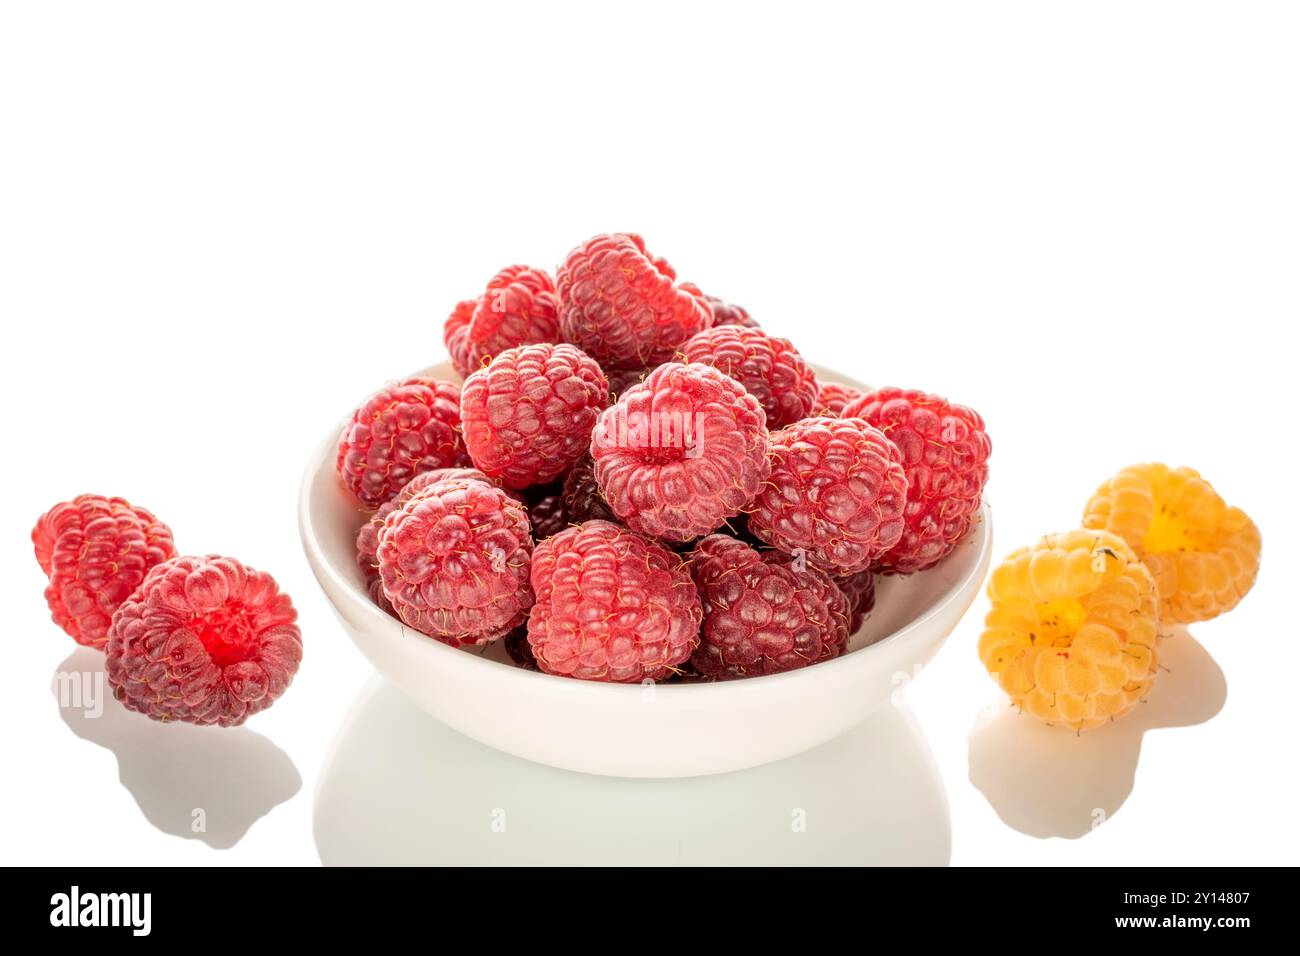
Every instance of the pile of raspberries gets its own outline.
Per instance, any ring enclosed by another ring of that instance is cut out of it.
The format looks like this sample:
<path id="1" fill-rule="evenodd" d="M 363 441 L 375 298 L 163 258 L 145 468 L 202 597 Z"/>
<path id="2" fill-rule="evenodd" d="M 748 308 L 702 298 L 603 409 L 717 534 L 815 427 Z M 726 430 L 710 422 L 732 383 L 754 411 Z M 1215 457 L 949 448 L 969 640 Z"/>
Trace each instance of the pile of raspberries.
<path id="1" fill-rule="evenodd" d="M 357 537 L 357 559 L 374 602 L 410 628 L 453 646 L 481 646 L 501 639 L 515 662 L 551 674 L 596 681 L 725 680 L 783 672 L 840 656 L 874 603 L 874 575 L 923 572 L 947 556 L 965 536 L 980 506 L 992 446 L 977 412 L 920 390 L 883 387 L 867 393 L 821 380 L 789 341 L 766 334 L 746 311 L 678 280 L 672 267 L 631 233 L 598 236 L 570 252 L 553 277 L 541 269 L 512 265 L 491 279 L 481 296 L 458 303 L 444 326 L 444 341 L 463 384 L 417 377 L 384 387 L 355 410 L 340 436 L 337 464 L 343 482 L 369 516 Z"/>

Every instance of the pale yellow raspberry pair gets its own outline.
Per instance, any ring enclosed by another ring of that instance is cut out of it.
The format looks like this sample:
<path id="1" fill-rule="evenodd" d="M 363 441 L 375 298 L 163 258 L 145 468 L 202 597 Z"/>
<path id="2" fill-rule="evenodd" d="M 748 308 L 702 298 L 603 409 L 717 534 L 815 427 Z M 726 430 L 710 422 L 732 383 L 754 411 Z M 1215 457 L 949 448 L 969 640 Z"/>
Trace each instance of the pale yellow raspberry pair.
<path id="1" fill-rule="evenodd" d="M 1161 626 L 1206 620 L 1233 608 L 1253 585 L 1259 567 L 1260 533 L 1243 511 L 1230 507 L 1194 470 L 1150 464 L 1128 467 L 1100 487 L 1085 509 L 1083 529 L 1043 537 L 1036 545 L 1016 551 L 994 570 L 987 590 L 992 603 L 979 646 L 981 661 L 1017 706 L 1047 722 L 1086 730 L 1127 714 L 1148 691 L 1157 670 L 1157 637 Z"/>

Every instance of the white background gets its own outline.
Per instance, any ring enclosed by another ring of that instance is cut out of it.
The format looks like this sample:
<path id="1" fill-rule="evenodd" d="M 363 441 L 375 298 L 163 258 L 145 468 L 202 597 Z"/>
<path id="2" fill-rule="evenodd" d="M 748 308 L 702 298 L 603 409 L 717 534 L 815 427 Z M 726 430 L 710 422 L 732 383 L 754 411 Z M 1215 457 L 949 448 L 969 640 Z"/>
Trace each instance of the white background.
<path id="1" fill-rule="evenodd" d="M 968 779 L 967 736 L 981 708 L 998 698 L 974 655 L 983 597 L 908 694 L 947 786 L 954 863 L 1252 863 L 1297 861 L 1295 726 L 1297 541 L 1293 391 L 1300 252 L 1299 28 L 1294 6 L 1263 3 L 720 4 L 558 5 L 54 3 L 4 5 L 0 20 L 0 324 L 4 331 L 3 589 L 5 609 L 0 850 L 6 863 L 315 863 L 310 798 L 333 734 L 371 671 L 335 622 L 300 553 L 293 504 L 307 454 L 357 400 L 384 381 L 440 358 L 443 316 L 512 261 L 549 267 L 597 231 L 636 230 L 687 279 L 740 303 L 811 358 L 872 382 L 926 387 L 977 407 L 990 424 L 997 555 L 1073 523 L 1093 486 L 1123 465 L 1152 458 L 1197 467 L 1263 528 L 1266 555 L 1256 591 L 1230 616 L 1191 629 L 1227 676 L 1227 704 L 1210 722 L 1147 734 L 1130 798 L 1105 826 L 1079 839 L 1037 839 L 1007 827 Z M 128 496 L 171 523 L 182 551 L 228 553 L 273 573 L 299 605 L 307 657 L 290 692 L 249 726 L 289 754 L 304 785 L 226 852 L 155 830 L 119 782 L 113 753 L 73 736 L 54 707 L 48 680 L 73 645 L 48 619 L 27 535 L 51 503 L 87 491 Z"/>

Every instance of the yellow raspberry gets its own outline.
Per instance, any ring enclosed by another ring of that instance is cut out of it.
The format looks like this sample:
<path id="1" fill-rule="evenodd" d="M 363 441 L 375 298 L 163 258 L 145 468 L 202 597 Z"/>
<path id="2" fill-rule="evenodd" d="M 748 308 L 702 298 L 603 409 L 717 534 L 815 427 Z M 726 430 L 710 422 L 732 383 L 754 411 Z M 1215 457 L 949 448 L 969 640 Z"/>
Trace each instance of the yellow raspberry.
<path id="1" fill-rule="evenodd" d="M 1050 724 L 1064 724 L 1083 731 L 1127 714 L 1149 691 L 1157 667 L 1158 604 L 1156 586 L 1151 574 L 1118 535 L 1081 529 L 1043 537 L 1036 545 L 1015 551 L 992 572 L 987 589 L 992 604 L 978 646 L 982 663 L 1016 705 Z"/>
<path id="2" fill-rule="evenodd" d="M 1242 510 L 1227 506 L 1220 496 L 1195 470 L 1154 463 L 1127 467 L 1101 486 L 1085 508 L 1084 527 L 1107 530 L 1122 537 L 1153 573 L 1159 591 L 1161 621 L 1167 625 L 1208 620 L 1235 607 L 1254 584 L 1260 562 L 1261 538 L 1258 528 Z"/>

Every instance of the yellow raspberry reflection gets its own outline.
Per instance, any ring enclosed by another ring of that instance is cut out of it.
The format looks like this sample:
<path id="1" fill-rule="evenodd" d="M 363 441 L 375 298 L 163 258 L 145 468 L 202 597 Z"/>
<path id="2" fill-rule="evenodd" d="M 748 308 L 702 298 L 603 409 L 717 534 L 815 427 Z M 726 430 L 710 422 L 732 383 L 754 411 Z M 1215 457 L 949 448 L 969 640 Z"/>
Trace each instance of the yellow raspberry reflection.
<path id="1" fill-rule="evenodd" d="M 1127 714 L 1147 694 L 1156 671 L 1157 593 L 1151 574 L 1120 537 L 1104 531 L 1077 530 L 1044 537 L 1036 545 L 1013 552 L 991 575 L 987 593 L 992 603 L 978 647 L 982 663 L 1018 707 L 1049 723 L 1085 730 Z"/>
<path id="2" fill-rule="evenodd" d="M 1259 530 L 1243 510 L 1229 506 L 1195 470 L 1154 463 L 1129 466 L 1102 485 L 1085 508 L 1084 527 L 1111 531 L 1124 539 L 1151 570 L 1160 593 L 1162 621 L 1167 625 L 1207 620 L 1232 609 L 1253 586 L 1259 567 L 1261 542 Z"/>

